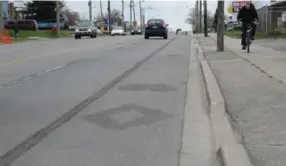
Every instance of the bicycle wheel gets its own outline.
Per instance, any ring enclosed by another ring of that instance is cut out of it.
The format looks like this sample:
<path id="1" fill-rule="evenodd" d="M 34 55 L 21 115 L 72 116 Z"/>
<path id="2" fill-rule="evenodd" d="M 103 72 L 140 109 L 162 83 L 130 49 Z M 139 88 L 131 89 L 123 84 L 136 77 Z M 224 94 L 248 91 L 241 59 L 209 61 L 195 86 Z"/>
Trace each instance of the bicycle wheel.
<path id="1" fill-rule="evenodd" d="M 247 49 L 247 53 L 251 52 L 250 51 L 250 47 L 251 41 L 249 37 L 247 37 L 246 42 L 247 46 L 246 44 Z"/>

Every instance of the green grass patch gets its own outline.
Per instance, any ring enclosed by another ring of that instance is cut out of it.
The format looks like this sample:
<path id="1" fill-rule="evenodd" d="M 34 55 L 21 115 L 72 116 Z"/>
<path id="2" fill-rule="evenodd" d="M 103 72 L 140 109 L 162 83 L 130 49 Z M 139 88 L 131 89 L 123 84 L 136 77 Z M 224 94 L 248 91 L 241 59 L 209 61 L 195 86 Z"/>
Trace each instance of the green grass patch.
<path id="1" fill-rule="evenodd" d="M 258 39 L 275 38 L 273 39 L 282 38 L 286 38 L 286 34 L 279 32 L 273 32 L 266 34 L 262 34 L 264 33 L 257 32 L 255 38 Z M 238 30 L 232 30 L 231 31 L 227 31 L 226 30 L 225 35 L 233 38 L 241 38 L 241 34 L 242 32 Z"/>
<path id="2" fill-rule="evenodd" d="M 30 40 L 32 37 L 32 40 L 35 40 L 35 38 L 57 38 L 56 34 L 52 33 L 51 30 L 43 30 L 35 31 L 23 30 L 18 31 L 17 40 L 21 41 L 26 40 Z M 63 30 L 61 30 L 60 33 L 60 37 L 72 37 L 73 33 L 73 31 Z M 13 30 L 9 30 L 9 33 L 10 37 L 14 38 L 15 36 L 14 32 Z"/>

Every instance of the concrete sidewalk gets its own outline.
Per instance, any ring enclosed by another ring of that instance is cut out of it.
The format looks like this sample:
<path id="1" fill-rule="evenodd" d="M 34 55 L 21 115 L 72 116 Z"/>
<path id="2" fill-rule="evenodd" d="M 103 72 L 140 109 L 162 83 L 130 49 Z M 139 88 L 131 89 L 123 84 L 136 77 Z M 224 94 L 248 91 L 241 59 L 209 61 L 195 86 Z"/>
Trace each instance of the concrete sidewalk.
<path id="1" fill-rule="evenodd" d="M 286 57 L 283 52 L 276 51 L 270 48 L 264 48 L 254 43 L 251 47 L 251 53 L 247 53 L 241 49 L 239 40 L 225 37 L 226 52 L 216 52 L 216 47 L 215 34 L 210 34 L 211 37 L 206 38 L 202 37 L 198 38 L 200 44 L 203 49 L 205 58 L 207 59 L 213 72 L 219 83 L 225 102 L 227 111 L 229 114 L 234 128 L 242 137 L 241 141 L 246 149 L 253 165 L 256 166 L 284 166 L 286 163 L 286 133 L 284 128 L 286 125 L 286 86 L 283 84 L 286 77 L 285 68 L 286 70 Z"/>
<path id="2" fill-rule="evenodd" d="M 262 71 L 266 73 L 271 77 L 275 78 L 277 81 L 282 82 L 286 85 L 286 55 L 284 51 L 278 51 L 268 47 L 263 47 L 263 45 L 257 44 L 259 42 L 254 41 L 250 49 L 250 54 L 245 51 L 241 49 L 241 43 L 240 39 L 236 39 L 225 36 L 225 46 L 238 56 L 248 61 L 253 65 L 258 68 Z M 216 34 L 212 33 L 208 36 L 216 40 Z"/>

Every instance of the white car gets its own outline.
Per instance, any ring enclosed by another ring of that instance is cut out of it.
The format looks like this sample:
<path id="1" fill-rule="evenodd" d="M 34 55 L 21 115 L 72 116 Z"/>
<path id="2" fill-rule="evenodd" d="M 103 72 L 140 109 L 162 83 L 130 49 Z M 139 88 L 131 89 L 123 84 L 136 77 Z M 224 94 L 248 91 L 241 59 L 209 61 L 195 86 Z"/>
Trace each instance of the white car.
<path id="1" fill-rule="evenodd" d="M 126 34 L 123 29 L 122 27 L 113 27 L 112 31 L 111 32 L 111 36 L 119 35 L 123 36 L 126 35 Z"/>

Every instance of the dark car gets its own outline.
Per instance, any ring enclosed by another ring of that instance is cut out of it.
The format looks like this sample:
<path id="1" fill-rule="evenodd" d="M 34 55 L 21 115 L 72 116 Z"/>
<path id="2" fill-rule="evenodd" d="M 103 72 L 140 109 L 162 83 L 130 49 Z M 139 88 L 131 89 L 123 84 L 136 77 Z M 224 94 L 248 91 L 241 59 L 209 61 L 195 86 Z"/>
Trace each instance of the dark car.
<path id="1" fill-rule="evenodd" d="M 148 19 L 147 25 L 145 31 L 145 39 L 149 39 L 149 37 L 163 37 L 165 39 L 169 38 L 168 37 L 168 27 L 167 29 L 168 23 L 167 25 L 163 19 L 150 19 L 149 21 Z"/>
<path id="2" fill-rule="evenodd" d="M 38 30 L 38 25 L 36 21 L 34 20 L 6 20 L 8 21 L 4 21 L 4 26 L 6 29 L 13 30 L 17 29 L 18 30 Z"/>

